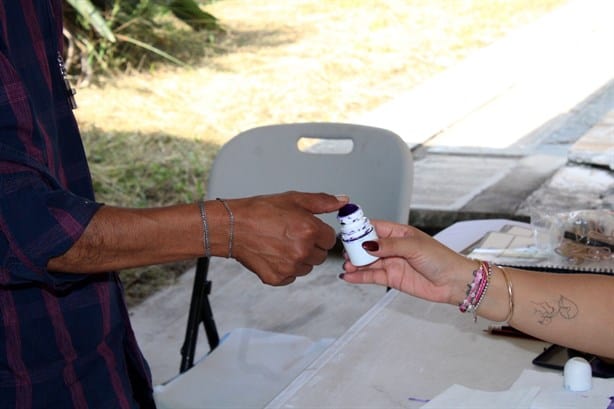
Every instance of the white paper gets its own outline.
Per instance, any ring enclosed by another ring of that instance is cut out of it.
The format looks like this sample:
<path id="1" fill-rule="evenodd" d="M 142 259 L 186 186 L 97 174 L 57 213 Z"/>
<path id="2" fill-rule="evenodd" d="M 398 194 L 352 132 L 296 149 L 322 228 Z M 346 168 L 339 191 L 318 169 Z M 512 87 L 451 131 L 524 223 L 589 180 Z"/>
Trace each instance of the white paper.
<path id="1" fill-rule="evenodd" d="M 606 409 L 610 403 L 609 397 L 614 395 L 614 379 L 592 378 L 592 390 L 585 392 L 573 392 L 565 390 L 563 384 L 563 377 L 562 373 L 543 372 L 527 369 L 522 372 L 520 376 L 509 390 L 524 390 L 529 385 L 540 385 L 540 391 L 531 405 L 531 409 L 590 409 L 594 408 L 601 409 Z"/>
<path id="2" fill-rule="evenodd" d="M 526 369 L 508 390 L 495 392 L 477 390 L 458 385 L 453 385 L 424 405 L 421 409 L 508 409 L 608 409 L 610 402 L 610 397 L 614 395 L 614 379 L 592 378 L 592 390 L 585 392 L 572 392 L 564 389 L 562 373 L 544 372 Z"/>
<path id="3" fill-rule="evenodd" d="M 422 409 L 490 409 L 494 408 L 501 409 L 531 409 L 531 404 L 536 396 L 539 392 L 540 388 L 535 386 L 524 388 L 519 388 L 512 390 L 493 392 L 472 389 L 459 385 L 453 385 L 442 393 L 423 406 Z"/>

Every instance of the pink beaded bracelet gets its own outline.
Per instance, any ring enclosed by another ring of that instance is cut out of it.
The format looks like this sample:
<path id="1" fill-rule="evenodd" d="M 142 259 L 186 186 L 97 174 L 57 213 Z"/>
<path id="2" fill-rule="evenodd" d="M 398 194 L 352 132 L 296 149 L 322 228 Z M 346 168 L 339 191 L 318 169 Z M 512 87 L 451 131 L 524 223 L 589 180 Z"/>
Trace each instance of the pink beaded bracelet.
<path id="1" fill-rule="evenodd" d="M 466 297 L 460 305 L 459 303 L 459 308 L 462 313 L 465 313 L 474 300 L 478 290 L 479 285 L 483 280 L 483 265 L 481 261 L 478 261 L 479 265 L 477 269 L 472 272 L 473 278 L 472 282 L 467 285 Z"/>
<path id="2" fill-rule="evenodd" d="M 492 273 L 492 266 L 487 261 L 480 261 L 479 267 L 473 271 L 473 280 L 468 286 L 466 297 L 459 305 L 459 309 L 462 313 L 471 312 L 473 315 L 474 322 L 477 321 L 477 310 L 486 293 Z"/>

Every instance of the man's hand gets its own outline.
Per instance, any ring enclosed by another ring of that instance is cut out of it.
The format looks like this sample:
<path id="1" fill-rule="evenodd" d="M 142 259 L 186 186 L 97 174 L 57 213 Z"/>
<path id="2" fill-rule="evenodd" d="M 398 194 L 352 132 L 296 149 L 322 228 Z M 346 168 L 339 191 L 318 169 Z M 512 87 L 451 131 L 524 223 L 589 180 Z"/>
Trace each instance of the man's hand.
<path id="1" fill-rule="evenodd" d="M 307 275 L 315 266 L 325 261 L 329 249 L 335 245 L 336 239 L 335 230 L 314 215 L 336 211 L 348 202 L 348 198 L 344 196 L 338 197 L 322 193 L 287 192 L 280 194 L 253 197 L 227 201 L 235 217 L 233 255 L 239 262 L 259 276 L 262 282 L 272 285 L 286 285 L 291 283 L 299 276 Z"/>

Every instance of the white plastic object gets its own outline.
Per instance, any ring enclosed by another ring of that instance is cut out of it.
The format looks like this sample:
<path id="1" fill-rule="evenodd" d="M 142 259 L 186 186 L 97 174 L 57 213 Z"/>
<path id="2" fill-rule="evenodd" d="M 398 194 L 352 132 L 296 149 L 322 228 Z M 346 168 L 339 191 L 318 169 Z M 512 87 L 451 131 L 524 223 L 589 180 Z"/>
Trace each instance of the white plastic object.
<path id="1" fill-rule="evenodd" d="M 573 357 L 567 361 L 564 367 L 564 386 L 566 390 L 578 392 L 587 391 L 592 388 L 592 369 L 587 360 L 581 357 Z"/>
<path id="2" fill-rule="evenodd" d="M 363 249 L 362 244 L 366 241 L 370 241 L 377 240 L 378 238 L 374 228 L 359 206 L 353 203 L 349 203 L 339 209 L 337 218 L 341 226 L 340 231 L 341 240 L 345 250 L 352 264 L 356 266 L 362 266 L 370 264 L 378 260 L 378 257 L 373 256 Z"/>

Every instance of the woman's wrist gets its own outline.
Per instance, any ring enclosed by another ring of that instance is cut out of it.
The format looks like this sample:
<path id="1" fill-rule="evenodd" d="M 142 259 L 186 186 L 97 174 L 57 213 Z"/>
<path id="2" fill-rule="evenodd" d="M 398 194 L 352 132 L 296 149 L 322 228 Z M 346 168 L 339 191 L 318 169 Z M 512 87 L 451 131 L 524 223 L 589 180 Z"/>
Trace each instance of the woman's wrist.
<path id="1" fill-rule="evenodd" d="M 451 275 L 453 278 L 449 288 L 451 288 L 450 295 L 449 304 L 457 306 L 461 304 L 466 299 L 467 295 L 468 286 L 470 286 L 474 278 L 473 272 L 479 267 L 479 261 L 464 257 L 456 264 L 453 266 L 454 270 Z"/>
<path id="2" fill-rule="evenodd" d="M 502 267 L 486 262 L 464 258 L 464 263 L 458 263 L 457 271 L 454 277 L 454 281 L 450 285 L 450 304 L 458 306 L 461 312 L 472 312 L 475 320 L 477 315 L 493 321 L 508 322 L 512 320 L 514 312 L 514 301 L 513 272 Z"/>
<path id="3" fill-rule="evenodd" d="M 485 294 L 479 309 L 477 311 L 478 315 L 490 320 L 500 322 L 508 322 L 513 318 L 514 308 L 513 287 L 512 280 L 513 280 L 511 272 L 499 266 L 493 265 L 488 292 Z"/>

